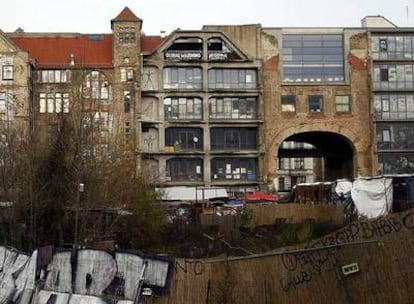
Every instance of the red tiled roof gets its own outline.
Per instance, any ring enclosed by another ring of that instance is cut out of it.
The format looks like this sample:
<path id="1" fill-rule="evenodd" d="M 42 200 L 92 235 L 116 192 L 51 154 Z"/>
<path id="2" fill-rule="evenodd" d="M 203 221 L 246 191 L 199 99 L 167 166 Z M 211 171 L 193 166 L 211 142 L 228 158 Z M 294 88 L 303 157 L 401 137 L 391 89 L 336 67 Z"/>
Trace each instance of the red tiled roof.
<path id="1" fill-rule="evenodd" d="M 144 53 L 151 53 L 166 39 L 159 36 L 145 36 L 141 38 L 141 52 Z"/>
<path id="2" fill-rule="evenodd" d="M 74 54 L 75 64 L 74 68 L 109 68 L 113 67 L 112 44 L 113 34 L 103 34 L 93 35 L 79 34 L 67 35 L 63 34 L 54 36 L 50 35 L 16 36 L 11 35 L 10 38 L 18 47 L 28 52 L 30 57 L 36 60 L 37 67 L 42 68 L 66 68 L 71 67 L 70 62 L 71 54 Z M 159 36 L 143 36 L 141 39 L 141 52 L 148 54 L 153 52 L 165 39 Z"/>
<path id="3" fill-rule="evenodd" d="M 70 66 L 71 53 L 74 55 L 75 63 L 75 67 L 112 67 L 112 34 L 92 35 L 77 35 L 37 36 L 24 36 L 20 37 L 16 36 L 9 37 L 17 46 L 29 53 L 30 57 L 36 60 L 38 68 L 61 68 Z"/>
<path id="4" fill-rule="evenodd" d="M 114 21 L 141 21 L 141 19 L 136 16 L 128 7 L 125 7 L 118 16 L 111 20 Z"/>

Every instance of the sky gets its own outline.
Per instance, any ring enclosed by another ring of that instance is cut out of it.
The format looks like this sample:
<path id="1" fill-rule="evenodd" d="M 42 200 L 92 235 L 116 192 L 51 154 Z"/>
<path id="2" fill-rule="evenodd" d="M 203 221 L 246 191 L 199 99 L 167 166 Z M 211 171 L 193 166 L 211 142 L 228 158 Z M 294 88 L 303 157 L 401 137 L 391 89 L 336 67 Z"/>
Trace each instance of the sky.
<path id="1" fill-rule="evenodd" d="M 194 30 L 201 29 L 203 25 L 244 24 L 260 24 L 264 27 L 359 27 L 361 19 L 368 15 L 381 15 L 400 27 L 414 26 L 414 0 L 236 0 L 101 0 L 0 0 L 0 29 L 4 32 L 11 32 L 20 27 L 26 32 L 68 32 L 91 33 L 111 33 L 110 20 L 117 16 L 126 5 L 139 17 L 143 20 L 143 32 L 147 35 L 159 35 L 161 30 L 168 34 L 178 28 L 185 30 Z"/>

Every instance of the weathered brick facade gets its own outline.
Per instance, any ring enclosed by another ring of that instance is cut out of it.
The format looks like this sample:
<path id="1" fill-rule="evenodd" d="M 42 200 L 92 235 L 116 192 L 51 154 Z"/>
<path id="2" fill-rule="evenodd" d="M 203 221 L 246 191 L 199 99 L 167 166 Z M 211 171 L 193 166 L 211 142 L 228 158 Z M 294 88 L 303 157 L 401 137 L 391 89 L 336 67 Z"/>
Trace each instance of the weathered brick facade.
<path id="1" fill-rule="evenodd" d="M 345 29 L 339 28 L 263 28 L 258 24 L 239 26 L 206 26 L 200 31 L 175 31 L 167 37 L 146 36 L 142 34 L 142 21 L 126 7 L 111 23 L 112 33 L 102 35 L 9 33 L 0 35 L 0 65 L 4 66 L 5 57 L 13 60 L 14 80 L 0 81 L 0 92 L 7 91 L 21 106 L 17 116 L 32 120 L 38 131 L 45 134 L 50 130 L 50 125 L 58 124 L 59 115 L 78 112 L 85 105 L 91 120 L 99 121 L 100 145 L 107 149 L 112 145 L 129 149 L 144 162 L 137 165 L 161 185 L 221 186 L 253 189 L 268 185 L 277 189 L 278 154 L 289 153 L 281 147 L 284 141 L 310 142 L 316 147 L 309 157 L 321 157 L 325 161 L 315 162 L 316 179 L 334 179 L 344 177 L 375 175 L 378 167 L 373 105 L 371 42 L 368 28 Z M 287 82 L 284 65 L 287 57 L 282 51 L 285 35 L 321 36 L 341 36 L 342 78 L 334 81 L 312 80 Z M 283 111 L 281 100 L 283 96 L 294 96 L 294 111 Z M 309 95 L 323 99 L 323 109 L 310 111 Z M 337 96 L 347 98 L 349 111 L 338 111 Z M 306 151 L 302 150 L 286 157 L 303 157 Z M 52 77 L 61 77 L 58 82 Z"/>

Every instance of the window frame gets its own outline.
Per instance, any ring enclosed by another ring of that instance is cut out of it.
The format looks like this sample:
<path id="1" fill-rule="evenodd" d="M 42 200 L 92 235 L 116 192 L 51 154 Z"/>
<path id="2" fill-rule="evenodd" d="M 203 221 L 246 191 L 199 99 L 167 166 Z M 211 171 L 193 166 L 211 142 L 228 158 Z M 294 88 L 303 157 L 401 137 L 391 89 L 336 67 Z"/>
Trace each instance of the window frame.
<path id="1" fill-rule="evenodd" d="M 211 159 L 211 177 L 213 181 L 216 180 L 218 181 L 223 180 L 234 180 L 253 181 L 257 181 L 259 177 L 258 159 L 250 157 L 248 158 L 238 157 L 240 158 L 230 158 L 216 157 Z"/>
<path id="2" fill-rule="evenodd" d="M 335 112 L 338 113 L 351 113 L 352 108 L 351 105 L 351 99 L 349 95 L 335 95 Z M 342 110 L 339 108 L 342 108 L 346 110 Z M 343 100 L 344 99 L 346 100 Z"/>
<path id="3" fill-rule="evenodd" d="M 177 158 L 173 158 L 167 159 L 166 163 L 167 171 L 167 175 L 171 180 L 172 182 L 183 181 L 203 181 L 203 160 L 200 158 L 183 158 L 179 157 Z"/>
<path id="4" fill-rule="evenodd" d="M 202 67 L 190 67 L 172 66 L 168 66 L 163 69 L 163 89 L 174 90 L 180 89 L 189 90 L 202 90 Z"/>
<path id="5" fill-rule="evenodd" d="M 163 102 L 164 108 L 164 113 L 165 119 L 169 121 L 174 120 L 203 120 L 203 100 L 199 97 L 179 97 L 173 96 L 175 97 L 168 97 L 164 98 Z"/>
<path id="6" fill-rule="evenodd" d="M 295 113 L 296 111 L 296 95 L 289 94 L 287 95 L 281 95 L 281 112 L 286 113 Z M 287 109 L 291 107 L 293 107 L 293 109 L 289 110 Z"/>
<path id="7" fill-rule="evenodd" d="M 323 95 L 308 95 L 308 112 L 312 114 L 322 114 L 324 111 L 323 104 L 324 100 L 323 99 Z M 317 102 L 319 103 L 319 107 L 314 109 L 312 109 L 313 105 L 313 103 L 315 103 Z M 319 100 L 316 100 L 317 99 Z"/>
<path id="8" fill-rule="evenodd" d="M 14 78 L 14 65 L 10 64 L 5 64 L 3 65 L 2 66 L 2 80 L 13 80 Z"/>

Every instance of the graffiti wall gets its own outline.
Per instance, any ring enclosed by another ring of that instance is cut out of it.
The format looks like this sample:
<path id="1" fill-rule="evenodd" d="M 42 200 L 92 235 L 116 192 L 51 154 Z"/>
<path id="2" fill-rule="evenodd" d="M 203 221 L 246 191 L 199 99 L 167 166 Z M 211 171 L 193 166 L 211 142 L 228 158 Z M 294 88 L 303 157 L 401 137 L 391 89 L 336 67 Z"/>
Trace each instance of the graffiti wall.
<path id="1" fill-rule="evenodd" d="M 223 259 L 203 259 L 197 260 L 177 259 L 175 263 L 175 272 L 170 294 L 166 297 L 157 299 L 156 303 L 180 304 L 185 303 L 278 303 L 411 303 L 414 298 L 414 290 L 411 285 L 414 274 L 414 209 L 406 212 L 382 217 L 372 221 L 366 220 L 355 222 L 335 232 L 306 244 L 280 249 L 270 253 Z"/>
<path id="2" fill-rule="evenodd" d="M 174 261 L 171 257 L 153 255 L 147 256 L 134 252 L 117 252 L 111 253 L 103 251 L 86 249 L 74 250 L 61 250 L 50 247 L 39 248 L 30 255 L 18 251 L 12 248 L 0 247 L 0 303 L 57 303 L 61 304 L 86 302 L 91 303 L 105 303 L 110 299 L 111 303 L 134 302 L 142 289 L 155 295 L 162 296 L 168 293 L 174 270 Z"/>

